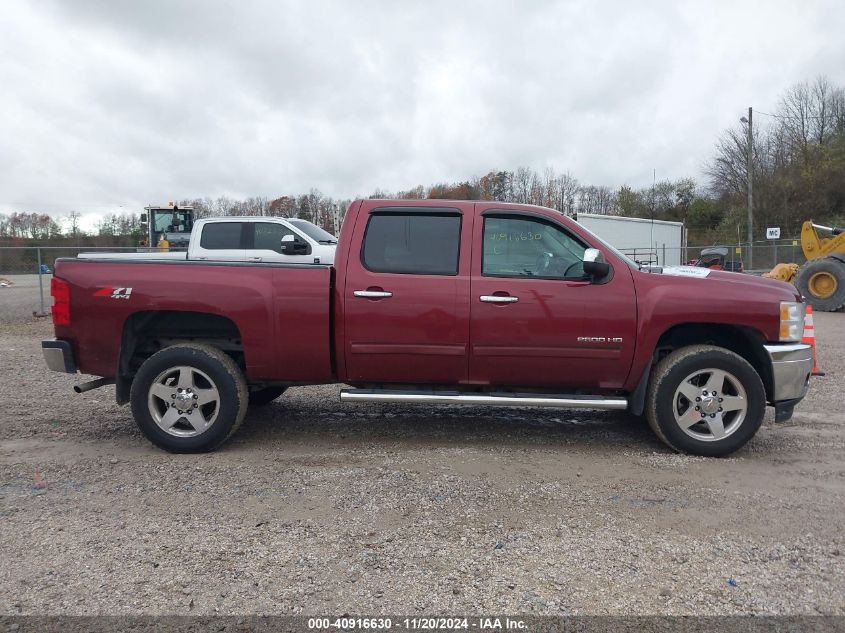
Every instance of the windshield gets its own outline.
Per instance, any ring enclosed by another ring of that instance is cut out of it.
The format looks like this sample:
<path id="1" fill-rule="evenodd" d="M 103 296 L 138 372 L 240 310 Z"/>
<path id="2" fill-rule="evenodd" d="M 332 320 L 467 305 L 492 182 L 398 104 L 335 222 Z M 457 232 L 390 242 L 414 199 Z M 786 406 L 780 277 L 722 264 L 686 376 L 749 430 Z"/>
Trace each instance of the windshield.
<path id="1" fill-rule="evenodd" d="M 186 211 L 158 210 L 151 211 L 153 218 L 152 226 L 155 233 L 190 233 L 192 229 L 191 213 Z"/>
<path id="2" fill-rule="evenodd" d="M 602 245 L 606 247 L 631 267 L 636 270 L 640 270 L 640 265 L 629 257 L 585 227 L 579 224 L 580 228 Z"/>
<path id="3" fill-rule="evenodd" d="M 299 219 L 292 219 L 288 221 L 298 229 L 317 242 L 323 244 L 336 244 L 337 240 L 336 237 L 319 227 L 305 220 Z"/>

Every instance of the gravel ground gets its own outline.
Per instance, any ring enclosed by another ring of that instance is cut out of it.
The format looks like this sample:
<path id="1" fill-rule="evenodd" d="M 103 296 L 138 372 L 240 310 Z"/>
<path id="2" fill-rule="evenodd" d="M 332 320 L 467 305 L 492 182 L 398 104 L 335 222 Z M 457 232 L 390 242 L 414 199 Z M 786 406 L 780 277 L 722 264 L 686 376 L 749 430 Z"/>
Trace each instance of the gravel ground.
<path id="1" fill-rule="evenodd" d="M 730 459 L 703 459 L 673 454 L 654 438 L 646 425 L 623 414 L 390 405 L 339 405 L 336 387 L 295 388 L 267 409 L 251 411 L 239 433 L 218 453 L 198 456 L 173 456 L 154 449 L 136 430 L 128 409 L 115 406 L 111 387 L 75 396 L 69 387 L 85 379 L 45 371 L 38 341 L 52 333 L 48 321 L 11 320 L 7 288 L 0 291 L 0 394 L 0 614 L 400 614 L 511 613 L 536 614 L 845 614 L 845 419 L 839 399 L 845 367 L 845 314 L 816 314 L 821 366 L 825 371 L 788 425 L 766 423 L 752 443 Z"/>
<path id="2" fill-rule="evenodd" d="M 39 275 L 35 274 L 25 275 L 12 275 L 0 274 L 0 280 L 11 282 L 12 285 L 6 286 L 0 285 L 0 324 L 13 323 L 32 318 L 34 314 L 40 311 L 39 290 Z M 50 295 L 50 281 L 53 275 L 41 275 L 42 279 L 45 304 L 45 310 L 49 312 L 49 306 L 53 304 Z"/>

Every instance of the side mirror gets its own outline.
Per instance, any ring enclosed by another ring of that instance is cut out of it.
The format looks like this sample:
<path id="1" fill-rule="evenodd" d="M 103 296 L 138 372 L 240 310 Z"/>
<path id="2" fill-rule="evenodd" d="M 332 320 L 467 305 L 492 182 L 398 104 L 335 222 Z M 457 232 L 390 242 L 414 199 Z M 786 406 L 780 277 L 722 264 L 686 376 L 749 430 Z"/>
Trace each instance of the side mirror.
<path id="1" fill-rule="evenodd" d="M 603 254 L 599 249 L 589 248 L 585 250 L 583 258 L 583 268 L 585 273 L 595 279 L 600 279 L 608 275 L 610 271 L 610 266 L 606 261 Z"/>
<path id="2" fill-rule="evenodd" d="M 309 249 L 308 244 L 296 239 L 295 235 L 288 234 L 281 237 L 281 253 L 287 255 L 307 254 Z"/>

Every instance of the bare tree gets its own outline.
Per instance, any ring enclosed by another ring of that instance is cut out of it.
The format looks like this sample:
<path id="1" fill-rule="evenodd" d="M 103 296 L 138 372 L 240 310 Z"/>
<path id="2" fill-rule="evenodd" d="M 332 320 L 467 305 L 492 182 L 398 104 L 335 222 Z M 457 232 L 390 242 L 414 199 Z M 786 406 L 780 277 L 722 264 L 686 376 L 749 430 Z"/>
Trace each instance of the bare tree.
<path id="1" fill-rule="evenodd" d="M 71 211 L 66 218 L 69 225 L 69 229 L 68 233 L 69 237 L 76 239 L 82 234 L 82 231 L 80 230 L 79 223 L 81 215 L 78 211 Z"/>
<path id="2" fill-rule="evenodd" d="M 616 193 L 607 186 L 588 186 L 579 188 L 578 197 L 578 213 L 585 213 L 607 215 L 618 215 Z"/>
<path id="3" fill-rule="evenodd" d="M 513 189 L 512 202 L 523 203 L 529 203 L 531 199 L 532 182 L 535 178 L 534 171 L 526 167 L 520 167 L 514 172 L 513 181 Z"/>

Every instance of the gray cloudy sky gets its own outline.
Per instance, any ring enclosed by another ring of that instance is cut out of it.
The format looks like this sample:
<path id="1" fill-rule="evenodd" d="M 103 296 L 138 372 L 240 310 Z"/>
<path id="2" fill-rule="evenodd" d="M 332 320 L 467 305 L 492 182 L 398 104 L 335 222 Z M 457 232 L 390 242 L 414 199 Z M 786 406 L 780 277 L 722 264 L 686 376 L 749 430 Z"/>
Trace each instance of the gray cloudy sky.
<path id="1" fill-rule="evenodd" d="M 825 73 L 834 84 L 845 85 L 845 3 L 840 1 L 744 2 L 444 2 L 116 1 L 49 1 L 3 0 L 0 16 L 0 212 L 35 210 L 54 213 L 136 210 L 145 203 L 197 196 L 282 195 L 317 187 L 326 194 L 344 197 L 454 180 L 521 165 L 571 171 L 583 184 L 648 185 L 655 167 L 659 179 L 699 175 L 720 131 L 736 122 L 748 105 L 770 112 L 787 86 Z"/>

